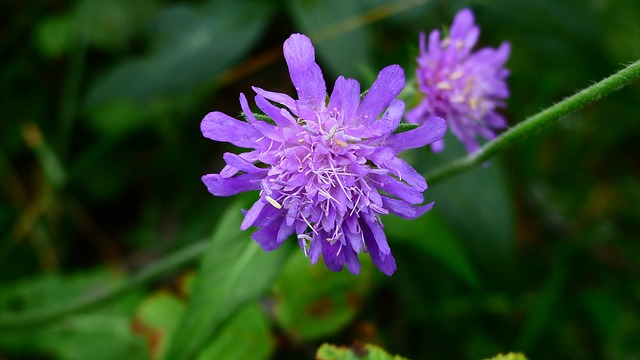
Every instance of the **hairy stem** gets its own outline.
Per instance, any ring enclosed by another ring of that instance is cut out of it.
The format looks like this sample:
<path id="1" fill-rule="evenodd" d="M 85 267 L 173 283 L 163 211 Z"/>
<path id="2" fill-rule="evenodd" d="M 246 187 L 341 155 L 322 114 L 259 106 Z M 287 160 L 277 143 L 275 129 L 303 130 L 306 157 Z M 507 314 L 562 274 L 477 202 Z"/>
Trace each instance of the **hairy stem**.
<path id="1" fill-rule="evenodd" d="M 547 108 L 519 123 L 506 131 L 492 141 L 487 143 L 475 152 L 445 165 L 436 168 L 425 176 L 429 184 L 433 184 L 471 169 L 476 166 L 480 165 L 488 159 L 509 147 L 519 142 L 527 136 L 557 121 L 563 117 L 603 98 L 638 79 L 640 75 L 640 59 L 612 75 Z"/>

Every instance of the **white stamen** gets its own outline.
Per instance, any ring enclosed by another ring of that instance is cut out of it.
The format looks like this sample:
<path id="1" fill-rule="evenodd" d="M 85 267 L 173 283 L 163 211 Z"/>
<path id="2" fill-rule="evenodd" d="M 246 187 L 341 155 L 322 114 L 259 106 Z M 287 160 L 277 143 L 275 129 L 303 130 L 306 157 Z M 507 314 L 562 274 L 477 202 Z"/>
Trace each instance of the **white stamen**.
<path id="1" fill-rule="evenodd" d="M 362 140 L 362 139 L 357 137 L 351 136 L 347 134 L 343 134 L 342 136 L 347 140 L 357 142 Z"/>
<path id="2" fill-rule="evenodd" d="M 262 179 L 261 182 L 262 187 L 265 193 L 266 191 L 267 195 L 271 195 L 272 194 L 272 190 L 270 189 L 266 180 L 267 179 Z"/>
<path id="3" fill-rule="evenodd" d="M 335 134 L 337 130 L 338 126 L 336 125 L 334 125 L 330 130 L 328 134 L 325 136 L 325 140 L 330 140 Z"/>
<path id="4" fill-rule="evenodd" d="M 380 207 L 374 203 L 371 203 L 369 206 L 372 210 L 380 214 L 386 215 L 389 213 L 388 210 L 385 209 Z"/>
<path id="5" fill-rule="evenodd" d="M 297 236 L 298 240 L 302 241 L 303 245 L 303 249 L 305 257 L 308 257 L 309 253 L 307 241 L 312 242 L 312 238 L 309 236 L 305 234 L 300 234 Z"/>
<path id="6" fill-rule="evenodd" d="M 307 131 L 314 135 L 318 135 L 318 132 L 314 129 L 307 125 L 303 125 L 302 128 Z"/>
<path id="7" fill-rule="evenodd" d="M 287 186 L 290 184 L 286 182 L 278 179 L 270 179 L 269 181 L 272 183 L 283 186 Z"/>
<path id="8" fill-rule="evenodd" d="M 457 70 L 450 75 L 450 79 L 452 80 L 456 80 L 463 76 L 463 72 L 461 70 Z"/>
<path id="9" fill-rule="evenodd" d="M 436 86 L 438 89 L 445 90 L 451 89 L 452 87 L 450 83 L 446 81 L 441 81 L 437 83 Z"/>
<path id="10" fill-rule="evenodd" d="M 269 196 L 266 196 L 265 199 L 273 206 L 278 209 L 281 209 L 282 207 L 283 206 L 276 201 L 276 200 Z"/>

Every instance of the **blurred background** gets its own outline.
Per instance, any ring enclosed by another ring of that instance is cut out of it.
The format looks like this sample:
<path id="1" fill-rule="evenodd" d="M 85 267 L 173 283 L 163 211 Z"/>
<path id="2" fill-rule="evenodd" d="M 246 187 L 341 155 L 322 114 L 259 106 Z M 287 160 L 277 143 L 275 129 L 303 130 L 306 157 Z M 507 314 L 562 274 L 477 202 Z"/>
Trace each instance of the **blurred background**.
<path id="1" fill-rule="evenodd" d="M 403 66 L 409 80 L 414 77 L 419 32 L 449 26 L 458 9 L 472 7 L 481 30 L 480 46 L 496 47 L 504 40 L 512 44 L 510 87 L 512 94 L 504 113 L 512 125 L 640 58 L 640 3 L 635 0 L 493 0 L 464 1 L 222 0 L 198 1 L 137 0 L 31 1 L 3 0 L 0 4 L 0 187 L 0 359 L 157 359 L 181 348 L 170 340 L 194 310 L 188 294 L 215 297 L 216 281 L 209 287 L 197 276 L 225 279 L 224 266 L 212 274 L 194 258 L 95 306 L 54 319 L 17 326 L 1 322 L 9 317 L 58 308 L 77 299 L 89 298 L 105 286 L 131 281 L 132 276 L 182 249 L 199 244 L 221 243 L 206 254 L 234 264 L 235 244 L 248 244 L 250 232 L 239 233 L 236 215 L 258 197 L 256 193 L 229 199 L 210 196 L 199 177 L 221 171 L 223 152 L 237 149 L 202 138 L 198 127 L 205 113 L 216 110 L 239 116 L 239 93 L 252 97 L 251 85 L 294 95 L 282 54 L 282 42 L 295 31 L 312 37 L 329 89 L 339 74 L 360 80 L 362 89 L 368 88 L 381 68 L 394 62 Z M 390 278 L 380 274 L 366 258 L 360 276 L 326 271 L 322 263 L 312 267 L 299 249 L 284 248 L 261 255 L 273 260 L 271 275 L 237 283 L 238 288 L 254 282 L 261 288 L 250 300 L 241 302 L 208 333 L 192 355 L 202 359 L 310 359 L 323 341 L 349 346 L 356 340 L 378 344 L 392 353 L 415 359 L 480 359 L 501 352 L 524 351 L 530 359 L 640 359 L 640 123 L 637 109 L 640 85 L 636 83 L 530 137 L 483 167 L 430 186 L 425 195 L 437 205 L 417 221 L 383 218 L 399 270 Z M 422 148 L 404 155 L 423 174 L 464 154 L 456 139 L 448 138 L 446 152 L 435 155 Z"/>

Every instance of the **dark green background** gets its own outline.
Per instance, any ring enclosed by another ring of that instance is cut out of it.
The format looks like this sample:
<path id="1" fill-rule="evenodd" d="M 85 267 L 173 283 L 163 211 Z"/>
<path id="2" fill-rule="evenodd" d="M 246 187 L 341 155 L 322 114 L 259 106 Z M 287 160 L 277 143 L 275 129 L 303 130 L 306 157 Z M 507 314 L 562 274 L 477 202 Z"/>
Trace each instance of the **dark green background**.
<path id="1" fill-rule="evenodd" d="M 634 0 L 358 1 L 330 0 L 246 1 L 224 0 L 171 2 L 158 0 L 8 1 L 0 2 L 0 188 L 0 314 L 15 314 L 57 306 L 74 298 L 90 296 L 101 284 L 117 282 L 161 257 L 205 238 L 212 242 L 193 287 L 191 301 L 186 295 L 198 266 L 180 268 L 101 306 L 51 322 L 19 330 L 0 330 L 0 359 L 144 359 L 170 353 L 203 358 L 311 358 L 324 340 L 348 346 L 355 340 L 377 343 L 390 352 L 416 359 L 479 359 L 501 352 L 524 351 L 530 359 L 639 359 L 640 351 L 640 87 L 637 83 L 531 136 L 485 166 L 428 188 L 426 198 L 437 201 L 433 211 L 412 222 L 386 216 L 384 223 L 399 269 L 390 279 L 383 276 L 366 260 L 362 276 L 326 272 L 322 263 L 311 267 L 299 249 L 284 248 L 272 253 L 252 253 L 247 233 L 238 233 L 239 204 L 209 195 L 199 177 L 222 169 L 222 152 L 235 150 L 230 145 L 206 140 L 199 132 L 200 119 L 210 110 L 239 115 L 239 92 L 252 96 L 251 86 L 294 94 L 281 53 L 282 42 L 294 31 L 311 36 L 330 89 L 337 75 L 359 79 L 366 90 L 382 67 L 398 62 L 413 79 L 418 33 L 448 26 L 457 10 L 471 6 L 482 31 L 480 45 L 496 47 L 505 40 L 512 44 L 509 83 L 512 95 L 504 112 L 512 125 L 640 58 L 640 3 Z M 434 155 L 424 148 L 404 155 L 422 174 L 463 154 L 455 139 L 449 137 L 445 153 Z M 169 343 L 170 334 L 188 330 L 188 339 Z M 245 209 L 257 195 L 242 196 Z"/>

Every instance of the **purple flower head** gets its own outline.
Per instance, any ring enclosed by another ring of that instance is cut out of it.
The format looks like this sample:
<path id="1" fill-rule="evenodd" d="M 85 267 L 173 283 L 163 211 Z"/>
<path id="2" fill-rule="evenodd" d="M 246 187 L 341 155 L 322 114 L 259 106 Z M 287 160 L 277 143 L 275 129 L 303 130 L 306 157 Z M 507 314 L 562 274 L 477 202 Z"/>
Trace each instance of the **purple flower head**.
<path id="1" fill-rule="evenodd" d="M 505 119 L 495 109 L 506 106 L 504 100 L 510 95 L 506 81 L 509 72 L 504 66 L 510 54 L 510 45 L 504 41 L 498 49 L 484 48 L 471 52 L 481 32 L 474 22 L 473 13 L 468 9 L 463 9 L 456 15 L 448 36 L 441 41 L 440 31 L 435 30 L 431 32 L 427 46 L 424 32 L 420 37 L 420 54 L 417 60 L 418 64 L 417 75 L 419 89 L 424 95 L 422 102 L 406 114 L 407 121 L 419 124 L 434 116 L 440 116 L 446 119 L 451 130 L 461 141 L 469 153 L 473 152 L 479 148 L 477 137 L 480 136 L 488 140 L 495 138 L 495 131 L 506 127 Z M 444 145 L 442 141 L 431 144 L 433 151 L 440 151 Z"/>
<path id="2" fill-rule="evenodd" d="M 252 113 L 244 94 L 240 94 L 240 103 L 248 122 L 238 120 L 219 112 L 211 112 L 204 117 L 200 127 L 204 136 L 215 141 L 222 141 L 253 150 L 239 154 L 224 153 L 226 165 L 219 174 L 209 174 L 201 177 L 210 192 L 217 196 L 228 196 L 251 190 L 260 190 L 260 197 L 246 213 L 240 229 L 245 230 L 252 226 L 260 228 L 251 235 L 266 251 L 276 249 L 294 232 L 302 249 L 314 264 L 321 255 L 328 268 L 334 271 L 341 271 L 344 264 L 354 275 L 360 272 L 359 253 L 368 251 L 376 267 L 389 276 L 395 271 L 396 265 L 382 228 L 380 216 L 392 213 L 407 219 L 416 218 L 430 209 L 432 204 L 421 205 L 424 201 L 422 192 L 427 188 L 426 180 L 397 155 L 401 150 L 419 147 L 441 139 L 446 129 L 445 120 L 438 118 L 429 119 L 416 129 L 394 134 L 404 113 L 404 102 L 395 99 L 405 84 L 404 71 L 397 65 L 388 66 L 380 72 L 374 84 L 361 101 L 359 82 L 339 76 L 327 104 L 327 91 L 321 70 L 315 61 L 315 51 L 308 37 L 294 33 L 284 44 L 284 56 L 299 99 L 254 87 L 256 106 L 274 122 L 259 121 Z"/>

